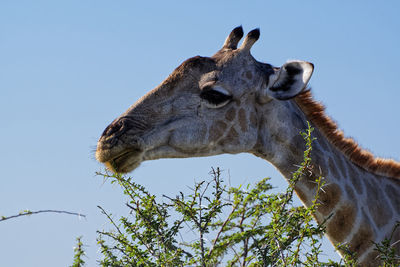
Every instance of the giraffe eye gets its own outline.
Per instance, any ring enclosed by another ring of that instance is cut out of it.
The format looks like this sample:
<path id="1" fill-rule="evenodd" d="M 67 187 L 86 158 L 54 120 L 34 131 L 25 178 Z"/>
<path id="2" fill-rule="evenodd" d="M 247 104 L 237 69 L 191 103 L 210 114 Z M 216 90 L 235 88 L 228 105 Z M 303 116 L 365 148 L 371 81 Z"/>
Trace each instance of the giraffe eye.
<path id="1" fill-rule="evenodd" d="M 201 94 L 200 92 L 200 97 L 205 100 L 206 100 L 207 106 L 213 108 L 217 108 L 221 107 L 229 102 L 232 98 L 232 96 L 227 90 L 220 86 L 213 86 L 215 87 L 209 86 L 207 86 L 203 88 Z"/>

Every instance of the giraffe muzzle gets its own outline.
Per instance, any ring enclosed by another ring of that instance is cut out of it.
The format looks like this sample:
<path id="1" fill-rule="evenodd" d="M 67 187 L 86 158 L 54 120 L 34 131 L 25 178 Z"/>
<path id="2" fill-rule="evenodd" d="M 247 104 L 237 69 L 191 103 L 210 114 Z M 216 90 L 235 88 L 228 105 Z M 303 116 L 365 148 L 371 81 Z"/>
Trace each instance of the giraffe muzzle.
<path id="1" fill-rule="evenodd" d="M 107 136 L 103 135 L 99 140 L 97 145 L 96 154 L 96 159 L 100 162 L 104 164 L 108 169 L 114 172 L 123 173 L 131 171 L 135 168 L 141 163 L 144 151 L 143 140 L 137 135 L 126 137 L 118 135 Z"/>

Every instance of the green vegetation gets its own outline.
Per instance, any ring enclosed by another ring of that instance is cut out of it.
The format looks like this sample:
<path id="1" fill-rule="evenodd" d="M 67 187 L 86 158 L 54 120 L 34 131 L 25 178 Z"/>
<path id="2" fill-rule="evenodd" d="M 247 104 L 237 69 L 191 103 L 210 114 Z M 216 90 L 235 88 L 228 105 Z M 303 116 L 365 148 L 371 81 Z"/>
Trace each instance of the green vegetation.
<path id="1" fill-rule="evenodd" d="M 113 231 L 98 231 L 98 241 L 103 257 L 99 262 L 101 266 L 356 266 L 350 255 L 345 255 L 345 259 L 339 262 L 321 261 L 321 240 L 325 230 L 324 224 L 316 225 L 312 215 L 318 206 L 318 193 L 309 208 L 293 206 L 294 187 L 297 181 L 311 170 L 312 130 L 311 126 L 303 135 L 306 145 L 303 161 L 289 182 L 289 186 L 284 193 L 269 193 L 272 188 L 267 177 L 254 185 L 231 187 L 224 183 L 220 168 L 212 169 L 210 181 L 203 181 L 195 184 L 188 195 L 181 192 L 175 197 L 163 196 L 158 198 L 149 192 L 142 186 L 133 182 L 131 178 L 117 174 L 100 174 L 106 179 L 121 186 L 127 199 L 126 205 L 131 215 L 115 221 L 110 213 L 99 207 L 111 223 Z M 387 266 L 396 266 L 399 262 L 390 245 L 389 239 L 376 246 Z M 81 259 L 84 254 L 79 238 L 73 266 L 81 266 L 85 263 Z M 323 176 L 315 177 L 318 192 L 324 183 Z M 340 250 L 345 251 L 345 247 L 341 246 Z"/>
<path id="2" fill-rule="evenodd" d="M 83 258 L 85 255 L 84 249 L 83 248 L 82 237 L 79 237 L 75 240 L 77 240 L 77 244 L 75 248 L 74 249 L 75 254 L 74 255 L 74 261 L 71 267 L 81 267 L 85 265 L 85 260 L 84 262 Z"/>

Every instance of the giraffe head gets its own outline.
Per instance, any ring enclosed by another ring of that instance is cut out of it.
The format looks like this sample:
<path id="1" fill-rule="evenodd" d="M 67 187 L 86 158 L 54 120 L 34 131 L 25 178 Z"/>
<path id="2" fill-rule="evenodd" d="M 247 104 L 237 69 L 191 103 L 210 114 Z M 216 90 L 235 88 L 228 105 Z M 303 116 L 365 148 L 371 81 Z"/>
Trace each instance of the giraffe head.
<path id="1" fill-rule="evenodd" d="M 237 27 L 230 33 L 221 49 L 213 57 L 204 57 L 196 56 L 185 61 L 162 83 L 139 100 L 105 129 L 98 142 L 96 153 L 96 158 L 114 172 L 128 172 L 138 167 L 142 161 L 163 158 L 178 158 L 206 156 L 229 153 L 251 152 L 259 138 L 260 111 L 262 106 L 269 105 L 271 101 L 280 101 L 292 98 L 304 90 L 313 72 L 313 64 L 302 61 L 289 61 L 279 68 L 255 60 L 250 53 L 251 46 L 259 39 L 259 30 L 255 29 L 248 33 L 239 49 L 238 44 L 243 35 L 243 27 Z"/>

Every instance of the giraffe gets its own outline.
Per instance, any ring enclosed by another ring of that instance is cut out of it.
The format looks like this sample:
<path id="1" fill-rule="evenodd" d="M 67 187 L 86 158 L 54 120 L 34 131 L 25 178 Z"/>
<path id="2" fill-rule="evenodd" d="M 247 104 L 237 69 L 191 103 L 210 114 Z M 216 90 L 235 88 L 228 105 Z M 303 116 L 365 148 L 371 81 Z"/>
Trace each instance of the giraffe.
<path id="1" fill-rule="evenodd" d="M 265 159 L 276 167 L 287 180 L 302 160 L 305 144 L 298 132 L 305 130 L 309 120 L 315 129 L 312 156 L 313 164 L 323 175 L 325 183 L 320 193 L 321 204 L 314 215 L 317 222 L 325 221 L 327 229 L 326 235 L 333 244 L 347 244 L 349 250 L 355 254 L 360 266 L 375 266 L 379 263 L 373 242 L 381 242 L 385 237 L 389 237 L 395 224 L 400 218 L 400 163 L 390 159 L 377 158 L 359 146 L 353 139 L 347 138 L 334 122 L 325 114 L 323 105 L 315 101 L 307 85 L 313 73 L 314 65 L 306 61 L 292 60 L 279 67 L 256 61 L 249 51 L 259 37 L 259 29 L 251 30 L 238 48 L 238 44 L 244 35 L 241 26 L 234 29 L 226 39 L 221 49 L 211 57 L 195 57 L 187 59 L 168 76 L 161 84 L 141 98 L 105 129 L 97 144 L 96 159 L 114 172 L 127 173 L 138 167 L 142 161 L 166 158 L 180 158 L 208 156 L 226 153 L 234 154 L 246 152 Z M 296 183 L 295 191 L 305 206 L 309 206 L 317 192 L 311 177 L 304 177 Z M 392 239 L 398 255 L 400 255 L 400 230 L 396 230 Z"/>

